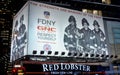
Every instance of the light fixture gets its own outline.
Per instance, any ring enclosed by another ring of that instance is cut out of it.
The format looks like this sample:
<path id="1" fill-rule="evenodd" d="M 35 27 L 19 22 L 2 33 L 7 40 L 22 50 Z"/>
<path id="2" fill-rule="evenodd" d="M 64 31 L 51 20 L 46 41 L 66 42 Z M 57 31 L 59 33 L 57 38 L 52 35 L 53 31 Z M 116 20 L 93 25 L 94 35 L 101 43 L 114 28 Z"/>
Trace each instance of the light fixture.
<path id="1" fill-rule="evenodd" d="M 52 51 L 48 51 L 48 55 L 52 54 Z"/>
<path id="2" fill-rule="evenodd" d="M 89 55 L 92 57 L 94 57 L 94 54 Z"/>
<path id="3" fill-rule="evenodd" d="M 102 54 L 101 57 L 104 57 L 106 55 Z"/>
<path id="4" fill-rule="evenodd" d="M 113 58 L 113 55 L 111 55 L 110 58 Z"/>
<path id="5" fill-rule="evenodd" d="M 33 50 L 33 54 L 37 54 L 37 51 L 35 50 Z"/>
<path id="6" fill-rule="evenodd" d="M 88 57 L 88 53 L 87 54 L 86 52 L 85 57 Z"/>
<path id="7" fill-rule="evenodd" d="M 114 58 L 117 58 L 119 56 L 115 55 Z"/>
<path id="8" fill-rule="evenodd" d="M 36 61 L 38 59 L 36 58 L 35 58 L 35 54 L 37 54 L 37 51 L 35 50 L 33 50 L 33 57 L 34 57 Z"/>
<path id="9" fill-rule="evenodd" d="M 80 53 L 79 52 L 79 56 L 82 56 L 84 54 Z"/>
<path id="10" fill-rule="evenodd" d="M 106 58 L 110 57 L 108 56 L 110 55 L 106 55 Z"/>
<path id="11" fill-rule="evenodd" d="M 69 51 L 68 56 L 71 56 L 73 54 L 70 52 Z"/>
<path id="12" fill-rule="evenodd" d="M 65 52 L 61 52 L 61 55 L 65 55 Z"/>
<path id="13" fill-rule="evenodd" d="M 96 54 L 96 57 L 99 57 L 99 54 Z"/>
<path id="14" fill-rule="evenodd" d="M 77 51 L 76 53 L 75 51 L 73 56 L 77 56 Z"/>
<path id="15" fill-rule="evenodd" d="M 40 51 L 40 54 L 44 54 L 44 51 Z"/>
<path id="16" fill-rule="evenodd" d="M 57 51 L 53 54 L 58 55 L 58 51 Z"/>

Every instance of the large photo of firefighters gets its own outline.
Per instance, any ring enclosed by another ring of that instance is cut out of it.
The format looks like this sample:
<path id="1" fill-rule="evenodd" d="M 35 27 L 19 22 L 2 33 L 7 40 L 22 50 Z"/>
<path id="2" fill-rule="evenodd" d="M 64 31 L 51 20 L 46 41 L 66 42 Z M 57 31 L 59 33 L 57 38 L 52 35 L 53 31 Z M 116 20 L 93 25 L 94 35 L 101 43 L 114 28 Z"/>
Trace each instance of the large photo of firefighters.
<path id="1" fill-rule="evenodd" d="M 27 29 L 25 24 L 24 23 L 24 15 L 21 15 L 19 19 L 20 20 L 16 20 L 15 23 L 13 30 L 12 43 L 12 61 L 17 59 L 23 56 L 24 55 L 24 51 L 25 51 L 27 39 L 26 38 L 26 30 L 27 32 L 26 28 Z"/>
<path id="2" fill-rule="evenodd" d="M 27 52 L 27 37 L 28 23 L 28 16 L 27 18 L 28 14 L 28 7 L 27 2 L 20 10 L 18 13 L 17 12 L 15 16 L 14 14 L 13 21 L 12 33 L 11 42 L 11 49 L 10 62 L 14 61 L 24 56 Z"/>
<path id="3" fill-rule="evenodd" d="M 38 6 L 34 6 L 33 4 L 30 5 L 31 10 L 32 10 L 30 14 L 29 32 L 29 42 L 30 44 L 28 46 L 29 50 L 28 54 L 30 54 L 31 55 L 33 50 L 37 50 L 38 54 L 41 50 L 45 51 L 46 55 L 49 50 L 52 51 L 52 56 L 55 56 L 54 52 L 58 51 L 59 52 L 58 55 L 61 56 L 61 52 L 65 52 L 65 56 L 69 56 L 68 55 L 69 52 L 74 53 L 74 52 L 86 54 L 100 54 L 107 55 L 108 53 L 108 49 L 106 37 L 103 20 L 102 16 L 94 15 L 95 14 L 83 13 L 84 12 L 69 9 L 55 6 L 41 3 L 33 2 L 34 3 Z M 46 10 L 47 14 L 43 14 Z M 51 29 L 54 32 L 50 32 Z M 47 18 L 44 16 L 47 15 Z M 34 37 L 34 38 L 31 37 L 35 36 Z M 40 9 L 42 10 L 37 10 Z M 44 49 L 46 48 L 47 50 Z M 38 27 L 40 28 L 37 28 Z M 34 45 L 36 46 L 33 46 Z"/>
<path id="4" fill-rule="evenodd" d="M 26 55 L 33 55 L 33 51 L 36 50 L 37 52 L 36 56 L 37 55 L 39 55 L 40 51 L 45 51 L 44 55 L 48 56 L 48 51 L 52 51 L 51 56 L 55 56 L 55 52 L 57 51 L 58 52 L 58 56 L 61 56 L 61 52 L 65 52 L 65 55 L 63 56 L 68 56 L 68 54 L 69 52 L 74 53 L 74 52 L 86 54 L 94 54 L 107 55 L 108 53 L 108 49 L 106 35 L 105 33 L 103 20 L 102 16 L 95 15 L 93 14 L 85 13 L 78 11 L 60 7 L 55 6 L 41 3 L 30 1 L 33 3 L 30 3 L 30 10 L 28 13 L 28 6 L 21 10 L 18 15 L 14 18 L 13 27 L 11 49 L 11 56 L 13 61 Z"/>
<path id="5" fill-rule="evenodd" d="M 70 15 L 68 19 L 69 25 L 67 26 L 66 27 L 64 31 L 64 36 L 63 38 L 65 49 L 70 52 L 79 52 L 83 53 L 96 54 L 106 54 L 104 55 L 108 54 L 107 51 L 108 53 L 107 48 L 106 37 L 104 32 L 102 31 L 101 26 L 99 23 L 100 22 L 96 20 L 98 19 L 94 20 L 93 20 L 92 24 L 91 22 L 89 23 L 87 18 L 82 18 L 81 21 L 81 28 L 77 28 L 80 26 L 78 24 L 77 26 L 77 21 L 75 17 L 76 16 Z M 92 28 L 89 27 L 93 26 L 92 27 Z"/>

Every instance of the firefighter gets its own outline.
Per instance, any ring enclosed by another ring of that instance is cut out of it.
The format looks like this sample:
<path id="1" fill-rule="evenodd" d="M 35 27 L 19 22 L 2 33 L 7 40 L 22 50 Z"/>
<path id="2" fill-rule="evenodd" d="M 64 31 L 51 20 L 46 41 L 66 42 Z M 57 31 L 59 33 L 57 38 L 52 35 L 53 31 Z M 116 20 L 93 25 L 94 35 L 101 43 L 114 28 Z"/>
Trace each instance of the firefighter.
<path id="1" fill-rule="evenodd" d="M 102 54 L 106 52 L 106 50 L 105 50 L 107 46 L 105 41 L 106 41 L 105 35 L 101 29 L 100 30 L 100 25 L 99 24 L 95 19 L 93 23 L 94 29 L 92 30 L 94 38 L 93 40 L 94 44 L 94 46 L 96 49 L 96 53 L 98 54 Z"/>
<path id="2" fill-rule="evenodd" d="M 76 25 L 76 21 L 75 17 L 71 15 L 68 20 L 69 24 L 65 29 L 64 38 L 64 45 L 66 49 L 66 50 L 74 52 L 78 50 L 76 48 L 77 44 L 77 37 L 78 39 L 76 32 L 77 34 L 78 29 L 79 30 Z"/>
<path id="3" fill-rule="evenodd" d="M 17 39 L 18 33 L 18 20 L 16 20 L 14 29 L 13 30 L 13 36 L 12 43 L 13 41 L 12 48 L 12 60 L 16 60 L 17 55 L 16 57 L 16 55 L 18 50 L 18 37 Z"/>
<path id="4" fill-rule="evenodd" d="M 24 19 L 24 15 L 23 14 L 20 18 L 20 24 L 18 38 L 19 42 L 18 46 L 19 44 L 18 54 L 19 52 L 19 57 L 23 56 L 26 42 L 26 27 L 24 23 L 23 24 Z"/>
<path id="5" fill-rule="evenodd" d="M 92 32 L 90 28 L 89 29 L 89 24 L 86 18 L 83 18 L 82 20 L 82 24 L 83 28 L 81 29 L 82 37 L 82 46 L 85 53 L 92 53 L 94 48 L 92 45 L 93 44 L 92 39 L 93 39 L 92 36 Z"/>

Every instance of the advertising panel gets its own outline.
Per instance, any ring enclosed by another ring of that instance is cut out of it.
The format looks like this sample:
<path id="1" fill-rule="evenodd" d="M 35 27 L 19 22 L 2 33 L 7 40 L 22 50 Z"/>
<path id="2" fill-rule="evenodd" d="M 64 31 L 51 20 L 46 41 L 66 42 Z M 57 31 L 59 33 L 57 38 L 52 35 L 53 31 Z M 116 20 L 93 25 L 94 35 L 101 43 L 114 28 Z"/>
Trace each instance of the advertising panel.
<path id="1" fill-rule="evenodd" d="M 57 53 L 58 51 L 58 56 L 61 56 L 62 51 L 63 52 L 67 53 L 65 55 L 66 57 L 68 52 L 86 53 L 91 54 L 108 54 L 108 51 L 106 41 L 106 36 L 105 34 L 103 20 L 101 16 L 85 13 L 78 11 L 64 8 L 46 4 L 30 1 L 29 21 L 29 30 L 28 49 L 28 55 L 33 55 L 33 51 L 35 50 L 37 51 L 36 55 L 40 55 L 40 51 L 45 51 L 44 55 L 48 55 L 48 51 L 52 51 L 52 54 L 50 55 L 54 56 L 56 51 Z"/>
<path id="2" fill-rule="evenodd" d="M 28 26 L 27 28 L 28 24 L 28 7 L 27 3 L 22 7 L 24 8 L 20 8 L 22 9 L 14 16 L 13 21 L 12 37 L 11 42 L 11 54 L 10 61 L 13 61 L 17 59 L 22 57 L 23 56 L 28 52 L 26 52 L 27 50 L 27 32 Z"/>
<path id="3" fill-rule="evenodd" d="M 78 11 L 64 8 L 56 6 L 46 4 L 32 1 L 28 1 L 14 17 L 13 22 L 13 27 L 11 45 L 11 56 L 10 60 L 13 61 L 26 55 L 31 55 L 35 54 L 32 52 L 36 51 L 36 55 L 40 55 L 40 51 L 44 51 L 44 55 L 46 55 L 47 56 L 49 51 L 53 52 L 49 55 L 53 56 L 58 55 L 56 56 L 61 56 L 62 53 L 65 52 L 65 55 L 63 56 L 68 56 L 69 51 L 70 52 L 75 53 L 81 53 L 86 54 L 84 53 L 93 54 L 102 54 L 107 55 L 108 53 L 107 45 L 106 40 L 106 36 L 105 34 L 103 20 L 101 16 L 85 13 Z"/>

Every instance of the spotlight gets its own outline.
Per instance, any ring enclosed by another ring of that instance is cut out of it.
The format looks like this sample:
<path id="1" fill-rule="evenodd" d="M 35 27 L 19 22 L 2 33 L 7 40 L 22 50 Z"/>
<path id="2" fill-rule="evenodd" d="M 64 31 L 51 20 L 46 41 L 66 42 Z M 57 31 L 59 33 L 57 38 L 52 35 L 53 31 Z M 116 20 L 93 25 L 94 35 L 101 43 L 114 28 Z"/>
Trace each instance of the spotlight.
<path id="1" fill-rule="evenodd" d="M 41 51 L 40 54 L 44 54 L 44 51 Z"/>
<path id="2" fill-rule="evenodd" d="M 94 57 L 94 54 L 89 55 L 92 57 Z"/>
<path id="3" fill-rule="evenodd" d="M 110 57 L 108 56 L 110 55 L 106 55 L 106 58 Z"/>
<path id="4" fill-rule="evenodd" d="M 77 53 L 75 51 L 74 56 L 77 56 Z"/>
<path id="5" fill-rule="evenodd" d="M 101 57 L 104 57 L 104 54 L 102 54 Z"/>
<path id="6" fill-rule="evenodd" d="M 37 54 L 37 51 L 35 50 L 33 50 L 33 54 Z"/>
<path id="7" fill-rule="evenodd" d="M 61 55 L 65 55 L 65 52 L 62 52 Z"/>
<path id="8" fill-rule="evenodd" d="M 99 54 L 96 54 L 96 57 L 99 57 Z"/>
<path id="9" fill-rule="evenodd" d="M 73 54 L 70 52 L 69 51 L 68 56 L 71 56 Z"/>
<path id="10" fill-rule="evenodd" d="M 88 53 L 87 54 L 86 52 L 85 57 L 88 57 Z"/>
<path id="11" fill-rule="evenodd" d="M 48 55 L 52 54 L 52 51 L 48 51 Z"/>
<path id="12" fill-rule="evenodd" d="M 114 58 L 117 58 L 118 56 L 116 54 Z"/>
<path id="13" fill-rule="evenodd" d="M 56 50 L 55 55 L 58 55 L 58 51 L 57 52 Z"/>
<path id="14" fill-rule="evenodd" d="M 82 56 L 84 54 L 80 53 L 79 52 L 79 56 Z"/>
<path id="15" fill-rule="evenodd" d="M 111 55 L 110 58 L 113 58 L 113 55 Z"/>

